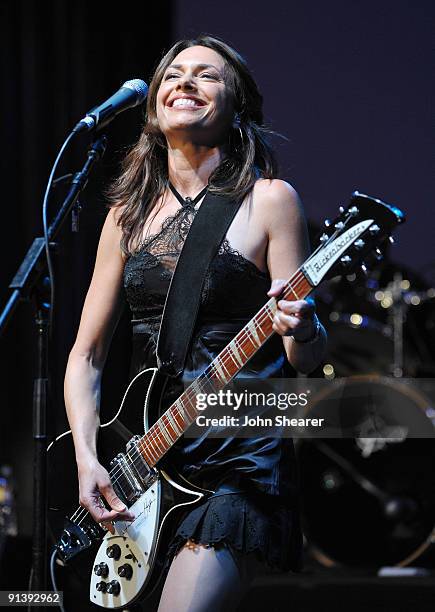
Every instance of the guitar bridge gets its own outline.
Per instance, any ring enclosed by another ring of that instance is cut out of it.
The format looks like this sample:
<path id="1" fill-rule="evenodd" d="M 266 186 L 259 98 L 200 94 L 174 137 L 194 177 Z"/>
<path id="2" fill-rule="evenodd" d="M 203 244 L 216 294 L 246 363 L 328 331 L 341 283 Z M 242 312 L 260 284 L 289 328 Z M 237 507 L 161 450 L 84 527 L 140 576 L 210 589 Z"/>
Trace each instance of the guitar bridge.
<path id="1" fill-rule="evenodd" d="M 95 523 L 78 525 L 72 521 L 67 517 L 61 537 L 56 546 L 62 561 L 65 563 L 78 554 L 88 548 L 97 540 L 101 539 L 105 532 Z"/>

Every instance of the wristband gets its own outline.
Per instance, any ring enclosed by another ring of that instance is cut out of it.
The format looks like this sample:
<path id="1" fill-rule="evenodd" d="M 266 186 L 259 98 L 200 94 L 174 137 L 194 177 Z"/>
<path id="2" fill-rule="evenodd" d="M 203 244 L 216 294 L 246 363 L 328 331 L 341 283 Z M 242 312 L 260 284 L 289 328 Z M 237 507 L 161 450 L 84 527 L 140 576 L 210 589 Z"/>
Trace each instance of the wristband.
<path id="1" fill-rule="evenodd" d="M 316 315 L 316 317 L 315 328 L 313 333 L 312 336 L 304 340 L 297 340 L 293 335 L 293 339 L 295 343 L 300 344 L 311 344 L 317 341 L 318 338 L 320 334 L 321 326 L 319 320 Z"/>

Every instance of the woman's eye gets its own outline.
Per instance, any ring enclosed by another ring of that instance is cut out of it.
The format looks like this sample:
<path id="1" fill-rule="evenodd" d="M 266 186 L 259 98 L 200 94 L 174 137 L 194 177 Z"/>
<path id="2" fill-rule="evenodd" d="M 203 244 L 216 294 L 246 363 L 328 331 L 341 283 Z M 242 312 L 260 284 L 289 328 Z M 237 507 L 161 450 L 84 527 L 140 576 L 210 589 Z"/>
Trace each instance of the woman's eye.
<path id="1" fill-rule="evenodd" d="M 172 78 L 176 78 L 180 75 L 174 73 L 170 73 L 165 76 L 165 80 L 167 80 Z"/>
<path id="2" fill-rule="evenodd" d="M 217 77 L 215 75 L 208 73 L 203 73 L 199 76 L 206 78 L 216 79 Z"/>

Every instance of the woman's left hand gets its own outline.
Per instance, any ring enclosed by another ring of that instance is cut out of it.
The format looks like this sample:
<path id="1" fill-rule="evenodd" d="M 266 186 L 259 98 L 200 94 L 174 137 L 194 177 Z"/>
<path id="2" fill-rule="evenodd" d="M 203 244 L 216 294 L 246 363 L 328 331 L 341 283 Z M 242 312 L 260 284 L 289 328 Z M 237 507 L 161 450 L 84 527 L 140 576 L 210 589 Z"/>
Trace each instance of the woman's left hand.
<path id="1" fill-rule="evenodd" d="M 293 301 L 281 299 L 277 303 L 277 309 L 273 323 L 273 330 L 282 336 L 293 336 L 295 340 L 303 342 L 313 337 L 315 333 L 315 328 L 317 319 L 315 313 L 315 307 L 314 303 L 311 299 L 305 300 L 297 300 Z M 287 281 L 280 279 L 276 279 L 272 283 L 271 288 L 268 292 L 269 297 L 278 297 Z"/>

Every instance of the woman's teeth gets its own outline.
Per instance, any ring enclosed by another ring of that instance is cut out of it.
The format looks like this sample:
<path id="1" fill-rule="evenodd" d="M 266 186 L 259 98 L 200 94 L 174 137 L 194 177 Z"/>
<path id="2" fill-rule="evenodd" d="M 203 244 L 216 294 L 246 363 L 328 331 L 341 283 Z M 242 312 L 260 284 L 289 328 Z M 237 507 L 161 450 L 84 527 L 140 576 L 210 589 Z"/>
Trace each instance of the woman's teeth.
<path id="1" fill-rule="evenodd" d="M 186 98 L 177 98 L 179 99 L 175 99 L 172 105 L 174 107 L 190 106 L 191 107 L 197 106 L 201 106 L 197 101 L 192 99 Z"/>

